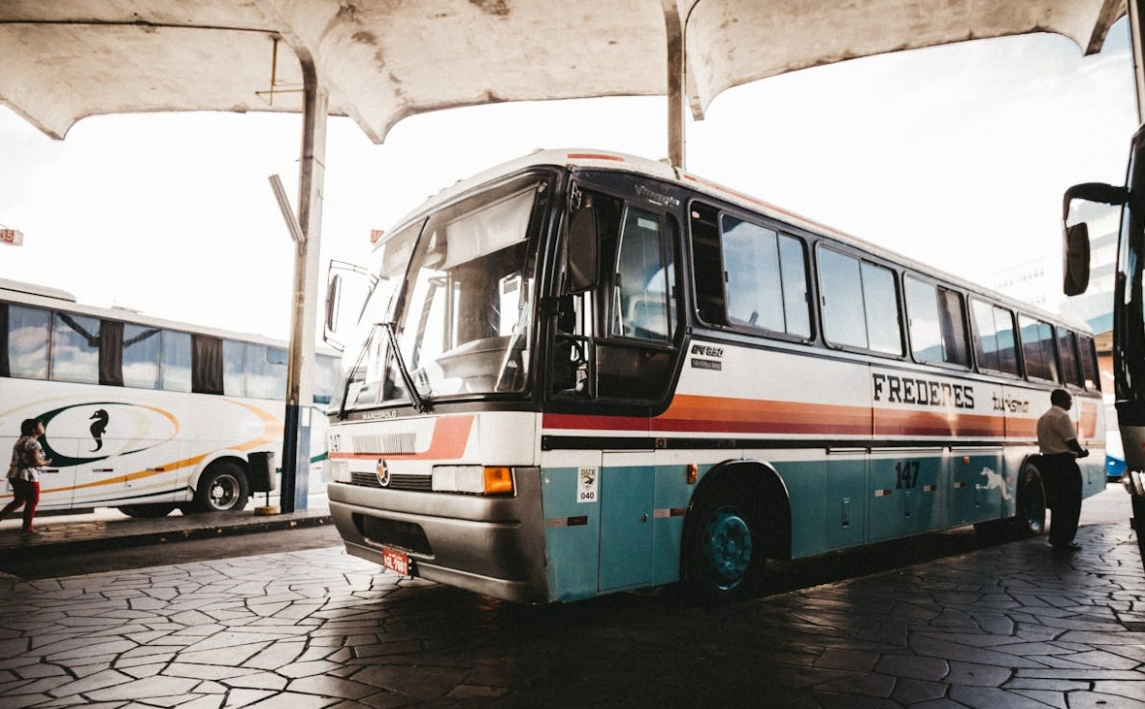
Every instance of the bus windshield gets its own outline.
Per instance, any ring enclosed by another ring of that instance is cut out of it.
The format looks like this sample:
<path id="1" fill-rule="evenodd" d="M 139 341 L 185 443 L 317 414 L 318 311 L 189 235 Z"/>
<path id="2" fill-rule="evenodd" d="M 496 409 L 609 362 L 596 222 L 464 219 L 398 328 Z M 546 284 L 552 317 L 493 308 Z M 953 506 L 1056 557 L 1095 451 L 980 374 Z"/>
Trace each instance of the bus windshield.
<path id="1" fill-rule="evenodd" d="M 545 191 L 545 182 L 534 176 L 503 184 L 445 208 L 396 232 L 382 247 L 381 281 L 402 284 L 398 289 L 379 288 L 368 301 L 351 350 L 355 363 L 347 379 L 344 410 L 411 403 L 422 409 L 439 399 L 524 391 L 528 372 L 531 319 L 529 315 L 534 287 L 527 245 L 535 202 Z"/>

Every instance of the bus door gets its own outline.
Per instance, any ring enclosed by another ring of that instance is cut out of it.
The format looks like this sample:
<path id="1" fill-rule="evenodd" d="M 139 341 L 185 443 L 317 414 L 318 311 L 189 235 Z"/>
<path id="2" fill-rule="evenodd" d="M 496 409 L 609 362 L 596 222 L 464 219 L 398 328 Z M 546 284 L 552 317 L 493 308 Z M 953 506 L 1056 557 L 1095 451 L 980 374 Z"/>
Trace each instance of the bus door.
<path id="1" fill-rule="evenodd" d="M 942 509 L 942 495 L 940 482 L 943 464 L 942 449 L 899 449 L 878 452 L 872 457 L 869 468 L 871 507 L 868 538 L 872 541 L 899 537 L 941 527 L 945 521 Z"/>
<path id="2" fill-rule="evenodd" d="M 998 519 L 1004 516 L 1003 501 L 1010 500 L 1012 484 L 1007 486 L 1003 476 L 1004 465 L 1000 451 L 996 449 L 972 449 L 952 448 L 949 459 L 951 483 L 950 527 Z"/>

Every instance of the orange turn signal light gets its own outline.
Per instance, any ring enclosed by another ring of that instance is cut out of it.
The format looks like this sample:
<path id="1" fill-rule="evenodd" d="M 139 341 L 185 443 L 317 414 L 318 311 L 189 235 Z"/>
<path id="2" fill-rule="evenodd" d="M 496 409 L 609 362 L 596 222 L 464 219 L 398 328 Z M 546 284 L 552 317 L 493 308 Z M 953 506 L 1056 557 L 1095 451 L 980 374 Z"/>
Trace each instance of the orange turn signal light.
<path id="1" fill-rule="evenodd" d="M 513 492 L 513 482 L 511 468 L 507 467 L 484 467 L 484 490 L 485 494 L 505 494 Z"/>

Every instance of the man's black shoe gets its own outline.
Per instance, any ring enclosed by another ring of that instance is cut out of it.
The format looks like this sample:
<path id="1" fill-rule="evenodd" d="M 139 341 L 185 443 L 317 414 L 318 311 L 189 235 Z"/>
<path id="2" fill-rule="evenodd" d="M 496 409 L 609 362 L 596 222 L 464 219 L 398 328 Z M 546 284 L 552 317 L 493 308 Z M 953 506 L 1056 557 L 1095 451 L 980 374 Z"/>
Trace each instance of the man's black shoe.
<path id="1" fill-rule="evenodd" d="M 1064 544 L 1057 544 L 1051 545 L 1053 549 L 1056 553 L 1070 553 L 1075 552 L 1081 549 L 1081 545 L 1075 542 L 1071 542 Z"/>

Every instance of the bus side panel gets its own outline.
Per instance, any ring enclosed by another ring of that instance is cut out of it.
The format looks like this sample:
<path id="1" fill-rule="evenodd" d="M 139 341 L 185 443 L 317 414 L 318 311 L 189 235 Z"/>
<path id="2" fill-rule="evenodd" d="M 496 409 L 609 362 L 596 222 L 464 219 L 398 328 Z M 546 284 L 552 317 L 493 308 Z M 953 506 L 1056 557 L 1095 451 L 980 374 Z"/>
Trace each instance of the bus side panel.
<path id="1" fill-rule="evenodd" d="M 877 541 L 942 529 L 946 527 L 947 515 L 942 505 L 945 500 L 943 479 L 944 459 L 941 451 L 936 449 L 922 450 L 904 449 L 898 451 L 882 453 L 872 456 L 868 470 L 870 505 L 868 541 Z"/>
<path id="2" fill-rule="evenodd" d="M 546 454 L 542 475 L 542 506 L 548 586 L 550 599 L 560 601 L 570 601 L 597 596 L 600 542 L 601 453 L 592 451 L 558 451 Z"/>
<path id="3" fill-rule="evenodd" d="M 798 519 L 802 514 L 802 505 L 793 493 L 792 510 L 794 523 L 792 544 L 794 558 L 802 557 L 833 549 L 838 549 L 863 544 L 867 535 L 868 487 L 867 478 L 867 457 L 865 451 L 832 451 L 827 456 L 827 488 L 826 547 L 814 547 L 806 544 L 799 533 L 800 525 Z"/>
<path id="4" fill-rule="evenodd" d="M 697 464 L 697 472 L 701 468 L 694 452 L 680 451 L 656 451 L 653 457 L 656 463 L 655 474 L 655 496 L 653 517 L 652 584 L 657 585 L 677 582 L 680 578 L 680 555 L 685 515 L 695 488 L 695 483 L 688 483 L 688 464 Z"/>
<path id="5" fill-rule="evenodd" d="M 1013 493 L 1016 485 L 1016 479 L 1005 480 L 1001 451 L 997 449 L 965 449 L 953 448 L 949 461 L 951 484 L 950 526 L 954 527 L 973 523 L 999 519 L 1013 514 L 1015 502 Z M 1015 471 L 1010 477 L 1017 476 Z"/>

